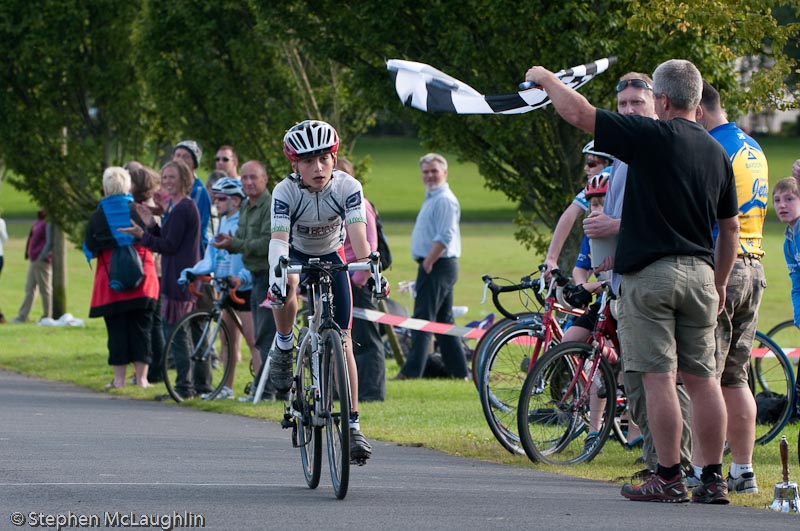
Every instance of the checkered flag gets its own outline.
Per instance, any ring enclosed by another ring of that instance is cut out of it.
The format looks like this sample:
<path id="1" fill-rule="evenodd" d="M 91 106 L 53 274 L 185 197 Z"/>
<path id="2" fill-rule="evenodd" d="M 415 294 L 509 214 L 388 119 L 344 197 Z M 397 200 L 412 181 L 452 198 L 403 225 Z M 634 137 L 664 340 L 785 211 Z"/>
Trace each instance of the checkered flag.
<path id="1" fill-rule="evenodd" d="M 468 85 L 427 64 L 410 61 L 392 59 L 387 62 L 387 68 L 393 77 L 397 94 L 405 106 L 410 106 L 425 112 L 445 112 L 461 114 L 516 114 L 528 112 L 548 105 L 551 101 L 544 90 L 533 88 L 508 94 L 490 95 L 483 95 Z M 616 57 L 609 57 L 555 73 L 563 83 L 576 90 L 592 79 L 596 75 L 607 70 L 610 65 L 616 62 Z"/>

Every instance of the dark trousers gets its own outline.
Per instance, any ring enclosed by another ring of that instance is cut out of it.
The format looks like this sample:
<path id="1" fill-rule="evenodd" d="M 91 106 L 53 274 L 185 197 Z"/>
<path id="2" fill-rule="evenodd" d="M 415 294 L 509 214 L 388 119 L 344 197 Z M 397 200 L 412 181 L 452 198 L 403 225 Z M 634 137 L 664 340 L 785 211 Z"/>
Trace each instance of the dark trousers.
<path id="1" fill-rule="evenodd" d="M 177 327 L 177 323 L 172 323 L 162 320 L 164 332 L 164 337 L 169 338 L 174 329 L 175 335 L 170 352 L 175 363 L 176 375 L 174 385 L 174 389 L 181 395 L 188 398 L 194 395 L 213 391 L 211 384 L 211 356 L 202 362 L 195 362 L 191 357 L 193 349 L 192 332 L 189 325 Z"/>
<path id="2" fill-rule="evenodd" d="M 163 368 L 162 364 L 165 342 L 161 312 L 161 300 L 159 296 L 155 310 L 153 313 L 153 318 L 150 330 L 151 354 L 151 365 L 148 374 L 148 380 L 153 383 L 163 381 Z"/>
<path id="3" fill-rule="evenodd" d="M 386 394 L 386 378 L 384 346 L 382 341 L 378 324 L 373 322 L 354 318 L 351 331 L 354 348 L 354 354 L 358 373 L 359 401 L 384 401 Z M 377 305 L 368 287 L 352 285 L 353 306 L 371 310 L 377 310 Z"/>
<path id="4" fill-rule="evenodd" d="M 429 275 L 419 264 L 416 282 L 416 293 L 413 318 L 446 323 L 455 323 L 452 311 L 453 299 L 453 289 L 458 277 L 458 260 L 453 258 L 441 258 L 434 265 Z M 461 339 L 457 337 L 444 335 L 435 335 L 440 347 L 443 361 L 450 376 L 457 378 L 463 378 L 469 375 Z M 414 331 L 412 335 L 412 344 L 405 363 L 401 371 L 404 375 L 414 378 L 422 377 L 431 347 L 432 333 Z"/>
<path id="5" fill-rule="evenodd" d="M 104 316 L 108 336 L 107 345 L 109 353 L 108 365 L 126 365 L 133 362 L 151 363 L 150 351 L 151 349 L 149 332 L 152 324 L 153 310 L 138 310 Z"/>

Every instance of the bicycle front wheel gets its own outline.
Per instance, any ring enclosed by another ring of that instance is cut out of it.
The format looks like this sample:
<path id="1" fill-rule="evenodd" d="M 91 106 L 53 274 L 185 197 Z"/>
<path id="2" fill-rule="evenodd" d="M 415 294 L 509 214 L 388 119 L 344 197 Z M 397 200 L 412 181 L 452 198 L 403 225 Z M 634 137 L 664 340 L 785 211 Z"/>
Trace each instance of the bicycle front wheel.
<path id="1" fill-rule="evenodd" d="M 168 392 L 173 399 L 178 402 L 201 395 L 208 399 L 215 398 L 229 381 L 237 361 L 238 353 L 233 350 L 228 329 L 220 314 L 204 311 L 197 311 L 184 316 L 173 328 L 166 342 L 162 364 L 163 377 Z"/>
<path id="2" fill-rule="evenodd" d="M 297 442 L 301 452 L 301 458 L 305 479 L 309 488 L 314 489 L 319 485 L 321 475 L 322 449 L 322 425 L 315 425 L 315 399 L 316 390 L 312 378 L 312 366 L 310 357 L 311 351 L 311 342 L 307 342 L 299 353 L 296 373 L 297 377 L 294 409 L 302 413 L 302 417 L 297 420 Z M 304 328 L 300 333 L 299 337 L 303 337 L 308 331 Z"/>
<path id="3" fill-rule="evenodd" d="M 337 498 L 342 499 L 346 496 L 349 484 L 350 458 L 350 437 L 349 424 L 350 402 L 348 373 L 340 331 L 327 329 L 322 332 L 322 354 L 320 362 L 321 372 L 321 388 L 326 427 L 327 447 L 332 484 Z"/>
<path id="4" fill-rule="evenodd" d="M 536 362 L 526 378 L 521 391 L 517 417 L 520 440 L 526 454 L 532 461 L 558 465 L 567 465 L 590 461 L 598 454 L 609 435 L 615 411 L 616 386 L 610 365 L 593 346 L 579 342 L 568 342 L 557 346 L 546 353 Z"/>
<path id="5" fill-rule="evenodd" d="M 519 441 L 518 431 L 516 431 L 516 414 L 521 390 L 530 366 L 535 362 L 539 354 L 548 348 L 543 343 L 543 330 L 539 316 L 515 324 L 497 336 L 493 343 L 487 346 L 483 362 L 479 369 L 480 376 L 478 390 L 484 416 L 494 436 L 503 447 L 511 453 L 522 455 L 524 451 Z"/>
<path id="6" fill-rule="evenodd" d="M 796 397 L 795 379 L 791 364 L 781 348 L 762 332 L 756 332 L 750 367 L 749 377 L 751 390 L 761 406 L 758 411 L 756 431 L 756 444 L 767 444 L 778 435 L 788 422 L 793 411 Z"/>

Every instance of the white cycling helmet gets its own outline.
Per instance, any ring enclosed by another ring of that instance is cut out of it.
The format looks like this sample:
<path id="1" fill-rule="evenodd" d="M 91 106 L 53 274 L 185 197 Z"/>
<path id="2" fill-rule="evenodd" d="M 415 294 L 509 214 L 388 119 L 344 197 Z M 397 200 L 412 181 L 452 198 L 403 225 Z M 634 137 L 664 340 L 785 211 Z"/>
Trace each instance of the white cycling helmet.
<path id="1" fill-rule="evenodd" d="M 232 196 L 238 196 L 243 199 L 247 197 L 243 191 L 241 182 L 236 179 L 229 177 L 224 177 L 212 185 L 212 192 Z"/>
<path id="2" fill-rule="evenodd" d="M 339 138 L 335 129 L 328 122 L 313 120 L 305 120 L 289 129 L 284 136 L 283 143 L 284 153 L 290 161 L 295 162 L 300 159 L 328 153 L 337 153 L 339 146 Z"/>
<path id="3" fill-rule="evenodd" d="M 582 153 L 586 155 L 592 155 L 604 158 L 610 160 L 614 160 L 613 156 L 607 153 L 595 150 L 594 147 L 594 141 L 592 140 L 585 145 L 582 150 Z"/>

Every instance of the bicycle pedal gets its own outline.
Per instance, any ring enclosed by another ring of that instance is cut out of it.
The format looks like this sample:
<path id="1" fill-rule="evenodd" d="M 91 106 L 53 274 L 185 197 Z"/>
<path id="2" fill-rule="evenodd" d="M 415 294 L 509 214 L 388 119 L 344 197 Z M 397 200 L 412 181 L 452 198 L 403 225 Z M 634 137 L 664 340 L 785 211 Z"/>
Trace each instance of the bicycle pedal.
<path id="1" fill-rule="evenodd" d="M 286 429 L 291 428 L 296 429 L 296 422 L 294 418 L 287 414 L 285 414 L 283 419 L 281 421 L 281 425 L 282 429 Z"/>

